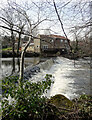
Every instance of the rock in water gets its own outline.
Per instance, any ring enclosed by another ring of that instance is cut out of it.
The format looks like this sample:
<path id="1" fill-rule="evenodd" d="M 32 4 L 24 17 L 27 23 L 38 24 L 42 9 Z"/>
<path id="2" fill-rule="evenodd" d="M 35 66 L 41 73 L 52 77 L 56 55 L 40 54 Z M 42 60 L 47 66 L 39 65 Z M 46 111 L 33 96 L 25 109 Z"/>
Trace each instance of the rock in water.
<path id="1" fill-rule="evenodd" d="M 52 104 L 54 104 L 57 108 L 62 107 L 63 108 L 67 108 L 72 107 L 73 104 L 72 101 L 71 101 L 63 95 L 59 94 L 56 95 L 52 97 L 51 98 L 49 102 Z"/>

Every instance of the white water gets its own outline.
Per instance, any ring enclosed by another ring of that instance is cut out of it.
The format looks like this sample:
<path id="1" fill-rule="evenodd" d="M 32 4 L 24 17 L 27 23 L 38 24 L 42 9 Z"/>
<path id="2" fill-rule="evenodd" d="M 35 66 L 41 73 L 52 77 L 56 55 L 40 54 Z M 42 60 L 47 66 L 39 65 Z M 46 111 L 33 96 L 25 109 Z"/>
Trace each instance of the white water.
<path id="1" fill-rule="evenodd" d="M 57 94 L 62 94 L 66 96 L 67 98 L 72 99 L 77 97 L 82 94 L 91 94 L 92 91 L 89 90 L 92 90 L 90 82 L 90 68 L 89 61 L 85 61 L 81 60 L 75 61 L 75 68 L 74 65 L 74 61 L 72 60 L 66 59 L 68 58 L 58 57 L 55 62 L 50 69 L 49 65 L 50 67 L 51 65 L 51 63 L 46 65 L 45 63 L 46 66 L 43 67 L 44 69 L 45 70 L 41 69 L 41 72 L 40 72 L 35 75 L 33 75 L 33 77 L 29 80 L 35 82 L 39 80 L 39 81 L 43 80 L 46 74 L 52 74 L 53 76 L 54 84 L 52 84 L 51 89 L 44 95 L 48 97 L 49 97 L 53 96 Z M 10 96 L 8 99 L 9 99 L 10 105 L 12 101 L 11 97 Z"/>
<path id="2" fill-rule="evenodd" d="M 67 98 L 72 99 L 77 97 L 82 94 L 90 94 L 90 70 L 88 66 L 85 67 L 85 63 L 83 66 L 82 63 L 79 61 L 77 61 L 75 62 L 76 64 L 74 68 L 74 61 L 72 60 L 66 59 L 68 58 L 58 57 L 56 60 L 56 62 L 51 68 L 46 70 L 46 68 L 44 71 L 42 68 L 41 72 L 40 72 L 36 75 L 31 78 L 30 81 L 34 81 L 35 82 L 39 80 L 40 81 L 44 78 L 46 74 L 52 74 L 53 76 L 54 83 L 51 88 L 48 92 L 49 93 L 45 94 L 48 97 L 53 96 L 57 94 L 62 94 L 66 96 Z M 47 66 L 45 67 L 47 68 Z"/>

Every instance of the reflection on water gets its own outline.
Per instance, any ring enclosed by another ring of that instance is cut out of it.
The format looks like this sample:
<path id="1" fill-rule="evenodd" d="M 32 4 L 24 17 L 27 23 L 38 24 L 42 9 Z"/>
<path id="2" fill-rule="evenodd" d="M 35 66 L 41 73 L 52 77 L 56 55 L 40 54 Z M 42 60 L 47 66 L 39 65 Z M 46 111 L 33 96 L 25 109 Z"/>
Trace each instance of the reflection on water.
<path id="1" fill-rule="evenodd" d="M 1 66 L 1 71 L 0 78 L 3 77 L 10 75 L 12 72 L 13 67 L 12 64 L 13 66 L 12 58 L 1 58 L 2 63 Z M 42 61 L 43 61 L 47 60 L 39 57 L 33 57 L 31 58 L 25 58 L 24 63 L 24 69 L 28 66 L 32 66 L 37 64 Z M 15 58 L 15 65 L 16 63 L 15 67 L 15 71 L 18 72 L 18 67 L 17 58 Z"/>

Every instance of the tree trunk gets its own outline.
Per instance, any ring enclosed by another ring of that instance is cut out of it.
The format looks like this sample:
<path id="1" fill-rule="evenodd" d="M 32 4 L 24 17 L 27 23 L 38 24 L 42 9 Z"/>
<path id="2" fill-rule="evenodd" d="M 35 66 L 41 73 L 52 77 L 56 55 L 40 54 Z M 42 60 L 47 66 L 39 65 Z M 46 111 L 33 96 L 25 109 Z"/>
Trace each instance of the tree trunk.
<path id="1" fill-rule="evenodd" d="M 18 72 L 20 72 L 20 57 L 18 56 L 17 60 L 18 68 Z"/>
<path id="2" fill-rule="evenodd" d="M 11 30 L 11 36 L 12 44 L 12 48 L 13 60 L 12 67 L 13 65 L 12 73 L 16 72 L 15 71 L 15 39 L 13 34 L 13 30 Z"/>
<path id="3" fill-rule="evenodd" d="M 19 52 L 20 46 L 21 34 L 20 32 L 19 35 L 18 42 L 17 53 L 18 57 L 19 56 Z"/>
<path id="4" fill-rule="evenodd" d="M 78 51 L 78 39 L 76 37 L 76 51 Z"/>
<path id="5" fill-rule="evenodd" d="M 18 44 L 17 48 L 17 52 L 18 60 L 17 58 L 18 69 L 18 73 L 20 70 L 20 61 L 19 56 L 20 52 L 19 54 L 20 45 L 21 35 L 21 33 L 19 33 Z"/>
<path id="6" fill-rule="evenodd" d="M 65 31 L 62 21 L 58 12 L 55 1 L 53 0 L 53 2 L 56 14 L 60 23 L 61 27 L 62 30 L 64 34 L 67 39 L 68 44 L 70 48 L 71 53 L 72 51 L 72 45 L 71 47 L 70 42 Z M 67 4 L 70 3 L 69 1 Z"/>
<path id="7" fill-rule="evenodd" d="M 20 65 L 20 73 L 19 82 L 19 86 L 21 86 L 21 81 L 23 80 L 24 68 L 24 60 L 25 52 L 24 50 L 21 54 Z"/>
<path id="8" fill-rule="evenodd" d="M 20 71 L 19 82 L 19 86 L 21 86 L 21 80 L 22 82 L 24 75 L 23 77 L 24 71 L 24 58 L 26 50 L 30 43 L 32 39 L 32 37 L 30 38 L 29 36 L 29 40 L 25 46 L 25 47 L 21 54 L 20 65 Z"/>

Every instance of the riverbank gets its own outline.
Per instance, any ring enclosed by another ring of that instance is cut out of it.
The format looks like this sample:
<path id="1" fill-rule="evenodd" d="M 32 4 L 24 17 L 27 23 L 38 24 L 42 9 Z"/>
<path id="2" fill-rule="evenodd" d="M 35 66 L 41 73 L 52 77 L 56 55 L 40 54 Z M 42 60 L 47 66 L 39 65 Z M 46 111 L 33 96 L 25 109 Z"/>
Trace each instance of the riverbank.
<path id="1" fill-rule="evenodd" d="M 92 118 L 92 110 L 91 112 L 92 106 L 92 96 L 88 95 L 82 95 L 79 97 L 75 99 L 74 99 L 71 101 L 67 98 L 64 96 L 60 94 L 58 94 L 50 98 L 48 104 L 47 108 L 49 108 L 47 113 L 48 119 L 46 120 L 85 120 L 83 119 L 87 120 L 91 120 Z M 52 112 L 50 111 L 51 109 L 52 111 Z"/>
<path id="2" fill-rule="evenodd" d="M 81 54 L 83 55 L 79 54 L 75 53 L 75 54 L 70 53 L 66 54 L 60 54 L 58 51 L 56 54 L 52 53 L 54 54 L 50 53 L 41 53 L 40 55 L 40 53 L 26 52 L 25 55 L 25 57 L 45 57 L 43 58 L 52 57 L 56 57 L 61 56 L 72 60 L 75 59 L 76 60 L 80 58 L 90 57 L 92 55 L 87 54 L 89 55 L 85 54 Z M 2 51 L 2 58 L 8 58 L 13 57 L 12 51 L 10 50 L 6 51 Z M 21 57 L 21 53 L 20 51 L 19 55 L 17 55 L 16 51 L 14 57 Z"/>
<path id="3" fill-rule="evenodd" d="M 52 53 L 54 54 L 50 53 L 40 53 L 30 52 L 26 52 L 25 55 L 25 57 L 55 57 L 60 56 L 60 54 L 56 54 Z M 6 58 L 13 57 L 13 55 L 12 51 L 8 50 L 10 51 L 2 51 L 2 58 Z M 14 56 L 17 57 L 21 57 L 21 51 L 18 56 L 17 54 L 16 51 Z"/>
<path id="4" fill-rule="evenodd" d="M 46 92 L 45 89 L 49 89 L 52 83 L 49 77 L 52 77 L 52 75 L 48 75 L 48 73 L 45 78 L 46 80 L 45 82 L 45 80 L 37 82 L 33 83 L 35 82 L 22 81 L 23 88 L 18 87 L 18 85 L 14 84 L 17 82 L 18 84 L 18 78 L 16 77 L 10 77 L 5 80 L 7 81 L 3 81 L 3 85 L 2 89 L 5 90 L 5 93 L 3 93 L 3 97 L 6 96 L 6 99 L 3 99 L 2 116 L 3 116 L 2 120 L 16 120 L 14 119 L 22 120 L 20 119 L 25 120 L 27 117 L 27 120 L 42 120 L 43 117 L 43 120 L 82 120 L 86 119 L 87 120 L 91 120 L 92 118 L 92 110 L 91 112 L 92 106 L 92 96 L 90 95 L 80 95 L 80 96 L 76 98 L 71 100 L 61 94 L 57 94 L 49 99 L 43 96 L 43 93 Z M 8 89 L 9 94 L 6 95 L 7 91 Z"/>
<path id="5" fill-rule="evenodd" d="M 2 51 L 2 58 L 6 58 L 13 57 L 13 55 L 12 51 Z M 36 57 L 41 56 L 37 53 L 29 52 L 26 52 L 25 55 L 25 57 Z M 21 55 L 21 51 L 18 56 L 17 54 L 16 51 L 14 57 L 20 57 Z"/>

